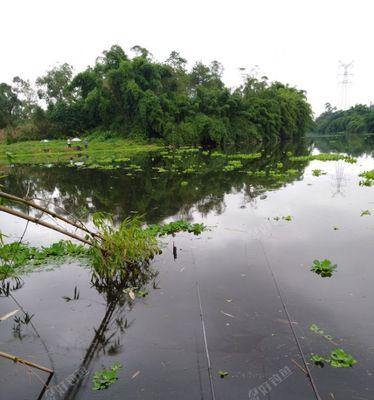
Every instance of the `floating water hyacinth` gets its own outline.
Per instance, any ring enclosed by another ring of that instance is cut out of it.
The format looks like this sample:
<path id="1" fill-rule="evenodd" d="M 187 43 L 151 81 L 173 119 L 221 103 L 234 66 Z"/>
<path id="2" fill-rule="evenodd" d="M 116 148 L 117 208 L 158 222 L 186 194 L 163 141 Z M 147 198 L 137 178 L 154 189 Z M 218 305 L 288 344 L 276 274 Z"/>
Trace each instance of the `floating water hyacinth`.
<path id="1" fill-rule="evenodd" d="M 331 260 L 325 259 L 321 261 L 317 260 L 314 260 L 311 269 L 312 272 L 314 272 L 322 277 L 331 277 L 334 271 L 336 270 L 337 266 L 336 264 L 332 264 Z"/>

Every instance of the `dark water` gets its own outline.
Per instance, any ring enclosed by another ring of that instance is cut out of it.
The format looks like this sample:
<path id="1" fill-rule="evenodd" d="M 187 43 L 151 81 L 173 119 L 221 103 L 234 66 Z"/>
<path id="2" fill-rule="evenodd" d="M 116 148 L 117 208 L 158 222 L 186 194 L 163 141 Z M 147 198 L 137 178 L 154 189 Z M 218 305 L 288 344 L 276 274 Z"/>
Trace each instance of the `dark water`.
<path id="1" fill-rule="evenodd" d="M 111 212 L 120 220 L 137 211 L 150 223 L 183 218 L 210 226 L 210 230 L 197 237 L 185 233 L 163 240 L 164 253 L 157 257 L 144 281 L 148 281 L 149 295 L 131 305 L 123 291 L 127 283 L 109 288 L 91 281 L 90 269 L 76 263 L 66 264 L 49 271 L 35 272 L 23 277 L 23 287 L 13 292 L 16 299 L 33 317 L 34 329 L 29 325 L 23 327 L 20 335 L 14 334 L 12 318 L 0 323 L 0 350 L 55 369 L 56 374 L 46 398 L 65 399 L 212 399 L 200 310 L 201 303 L 211 364 L 212 385 L 217 399 L 316 399 L 309 381 L 302 369 L 303 364 L 298 347 L 276 288 L 277 283 L 291 318 L 295 334 L 307 359 L 311 353 L 326 354 L 339 346 L 358 360 L 354 368 L 342 369 L 309 367 L 322 399 L 373 399 L 374 315 L 373 267 L 374 207 L 373 188 L 359 186 L 359 173 L 374 168 L 371 145 L 368 141 L 340 143 L 319 139 L 314 145 L 279 147 L 266 151 L 259 160 L 242 160 L 246 170 L 271 170 L 282 161 L 282 170 L 297 169 L 292 178 L 256 177 L 241 171 L 223 172 L 220 159 L 190 152 L 178 160 L 155 154 L 139 155 L 131 161 L 143 169 L 138 172 L 123 169 L 109 170 L 82 169 L 66 166 L 26 166 L 7 169 L 6 190 L 21 195 L 29 191 L 29 196 L 51 200 L 51 207 L 60 207 L 89 221 L 91 214 L 96 210 Z M 0 399 L 36 399 L 41 389 L 40 379 L 21 366 L 0 358 Z M 359 156 L 356 165 L 342 161 L 290 163 L 286 153 L 318 152 L 318 148 L 324 151 L 340 151 Z M 106 391 L 92 392 L 91 386 L 92 373 L 117 361 L 123 365 L 117 382 Z M 30 224 L 25 239 L 35 245 L 45 245 L 61 238 Z M 323 279 L 309 270 L 313 260 L 329 258 L 338 268 L 333 277 Z M 24 223 L 1 214 L 0 229 L 17 237 L 24 230 Z M 0 298 L 0 316 L 19 307 L 10 298 Z M 316 324 L 334 338 L 333 343 L 310 331 L 310 324 Z M 80 369 L 89 373 L 76 385 L 69 384 L 69 376 Z M 72 296 L 75 286 L 80 290 L 79 300 L 66 302 L 62 296 Z M 311 171 L 318 168 L 327 174 L 316 178 Z M 218 375 L 220 369 L 230 374 L 222 380 Z M 361 216 L 361 211 L 372 210 L 373 216 Z M 292 215 L 292 221 L 272 219 Z M 161 166 L 168 171 L 161 173 L 153 168 Z M 195 171 L 182 172 L 192 165 Z M 52 390 L 57 384 L 60 395 Z"/>

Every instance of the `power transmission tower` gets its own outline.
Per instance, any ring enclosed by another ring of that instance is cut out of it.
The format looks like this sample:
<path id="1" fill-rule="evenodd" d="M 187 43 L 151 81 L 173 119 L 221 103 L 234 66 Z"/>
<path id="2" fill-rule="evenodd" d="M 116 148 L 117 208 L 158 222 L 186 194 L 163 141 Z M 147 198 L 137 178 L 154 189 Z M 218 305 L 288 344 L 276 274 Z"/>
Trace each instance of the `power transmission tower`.
<path id="1" fill-rule="evenodd" d="M 350 78 L 354 75 L 350 72 L 350 71 L 353 66 L 353 60 L 349 63 L 344 63 L 341 61 L 339 61 L 339 68 L 343 70 L 343 73 L 338 75 L 342 76 L 342 80 L 339 82 L 341 86 L 341 94 L 340 103 L 341 109 L 345 109 L 348 107 L 349 101 L 349 87 L 352 82 Z"/>

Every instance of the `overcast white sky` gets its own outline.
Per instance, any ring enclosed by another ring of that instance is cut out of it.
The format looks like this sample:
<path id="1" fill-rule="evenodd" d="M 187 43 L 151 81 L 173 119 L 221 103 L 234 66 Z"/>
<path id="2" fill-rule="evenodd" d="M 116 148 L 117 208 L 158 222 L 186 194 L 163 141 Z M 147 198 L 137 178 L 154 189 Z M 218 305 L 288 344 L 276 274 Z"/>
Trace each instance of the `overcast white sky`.
<path id="1" fill-rule="evenodd" d="M 216 59 L 225 66 L 224 80 L 230 87 L 240 83 L 239 67 L 252 67 L 259 64 L 260 75 L 266 75 L 271 80 L 279 80 L 307 91 L 309 100 L 316 114 L 322 111 L 325 101 L 339 106 L 338 61 L 354 62 L 352 82 L 349 98 L 349 104 L 374 102 L 374 77 L 373 26 L 374 0 L 230 0 L 191 0 L 187 1 L 169 0 L 66 0 L 62 1 L 40 0 L 2 0 L 0 4 L 1 23 L 0 28 L 0 81 L 10 82 L 14 75 L 18 75 L 25 79 L 33 80 L 58 62 L 69 62 L 78 71 L 93 63 L 98 55 L 113 44 L 119 44 L 127 51 L 136 44 L 145 47 L 159 60 L 165 60 L 172 50 L 178 50 L 191 64 L 200 60 L 206 63 Z"/>

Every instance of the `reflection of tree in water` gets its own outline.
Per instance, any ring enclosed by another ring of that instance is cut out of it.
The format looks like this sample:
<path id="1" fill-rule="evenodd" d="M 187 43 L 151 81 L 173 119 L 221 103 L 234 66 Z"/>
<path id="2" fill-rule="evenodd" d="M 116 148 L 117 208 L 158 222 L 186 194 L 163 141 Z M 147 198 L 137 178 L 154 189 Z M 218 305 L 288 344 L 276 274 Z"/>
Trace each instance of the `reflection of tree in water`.
<path id="1" fill-rule="evenodd" d="M 209 195 L 204 198 L 200 200 L 196 203 L 196 207 L 202 216 L 202 217 L 206 217 L 207 216 L 209 212 L 213 211 L 218 215 L 222 214 L 225 211 L 226 205 L 224 201 L 224 195 L 218 196 L 213 195 Z"/>
<path id="2" fill-rule="evenodd" d="M 316 147 L 322 152 L 333 152 L 346 153 L 351 156 L 358 157 L 366 154 L 370 155 L 374 155 L 374 135 L 356 134 L 347 134 L 345 135 L 334 136 L 326 137 L 316 137 L 311 139 L 315 147 Z"/>
<path id="3" fill-rule="evenodd" d="M 130 289 L 143 287 L 158 275 L 152 269 L 149 262 L 145 262 L 141 265 L 129 268 L 129 273 L 125 276 L 120 273 L 113 277 L 104 277 L 93 274 L 91 281 L 96 290 L 105 297 L 106 303 L 106 307 L 104 315 L 99 325 L 95 330 L 95 334 L 85 353 L 82 361 L 78 369 L 80 371 L 85 370 L 89 371 L 93 360 L 102 352 L 107 352 L 112 355 L 118 353 L 121 347 L 121 336 L 130 325 L 127 319 L 127 312 L 132 308 L 132 301 L 127 292 Z M 81 388 L 85 377 L 83 376 L 76 379 L 73 385 L 69 386 L 63 396 L 63 399 L 67 400 L 74 399 Z M 55 392 L 52 386 L 50 393 Z"/>
<path id="4" fill-rule="evenodd" d="M 249 184 L 244 187 L 243 194 L 243 203 L 249 203 L 253 208 L 257 208 L 257 197 L 261 196 L 261 195 L 266 189 L 261 185 L 256 185 L 256 186 Z"/>
<path id="5" fill-rule="evenodd" d="M 5 189 L 15 194 L 24 194 L 26 186 L 30 182 L 30 198 L 44 198 L 59 212 L 64 208 L 67 214 L 72 214 L 85 219 L 94 211 L 104 211 L 114 214 L 118 220 L 122 220 L 134 211 L 144 215 L 147 222 L 154 223 L 176 214 L 191 216 L 191 209 L 196 209 L 204 215 L 212 211 L 221 214 L 225 208 L 224 202 L 225 194 L 251 189 L 251 200 L 259 192 L 258 188 L 272 189 L 299 178 L 302 174 L 305 164 L 299 163 L 296 166 L 288 160 L 286 153 L 303 154 L 309 151 L 303 143 L 288 143 L 280 145 L 274 145 L 263 149 L 263 157 L 255 160 L 243 161 L 243 171 L 224 172 L 223 168 L 228 161 L 223 157 L 210 157 L 196 152 L 180 159 L 166 159 L 153 154 L 148 154 L 130 161 L 141 166 L 142 172 L 134 172 L 129 177 L 126 170 L 101 170 L 81 169 L 77 171 L 76 167 L 56 166 L 52 168 L 27 166 L 14 168 L 5 181 Z M 274 170 L 279 162 L 284 163 L 284 169 L 299 168 L 299 175 L 278 183 L 271 179 L 248 176 L 245 170 Z M 160 173 L 151 167 L 164 167 L 168 172 Z M 186 170 L 192 166 L 195 172 L 189 174 Z M 182 180 L 188 182 L 187 186 L 181 185 Z"/>

